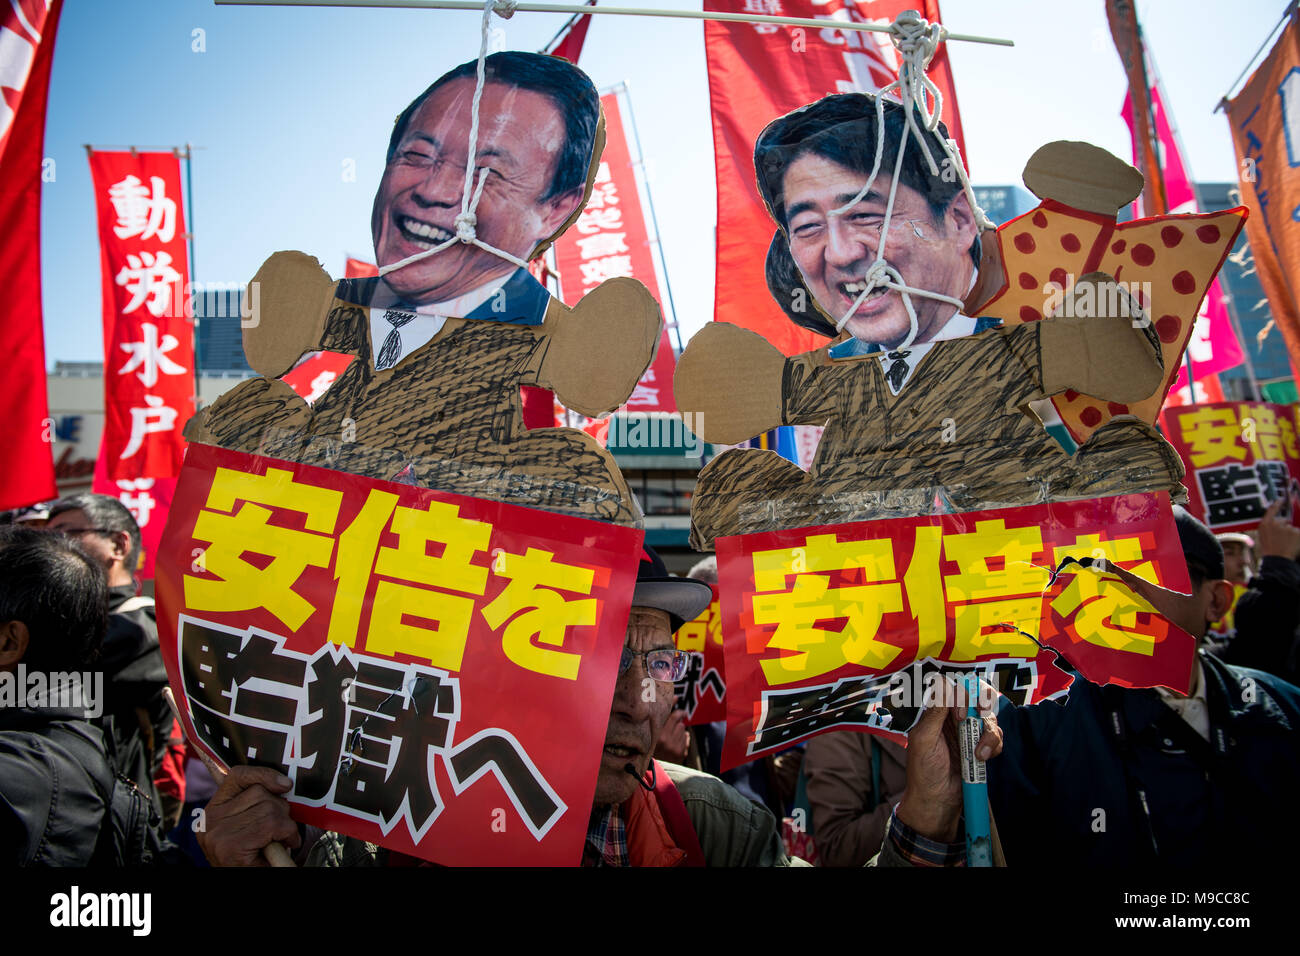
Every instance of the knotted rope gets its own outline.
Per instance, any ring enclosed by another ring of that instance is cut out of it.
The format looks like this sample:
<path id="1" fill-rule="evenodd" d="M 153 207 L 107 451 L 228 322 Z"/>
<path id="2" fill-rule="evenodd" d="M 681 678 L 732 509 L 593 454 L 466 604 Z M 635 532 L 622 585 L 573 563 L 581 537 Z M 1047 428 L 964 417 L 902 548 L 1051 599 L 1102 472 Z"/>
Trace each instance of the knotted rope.
<path id="1" fill-rule="evenodd" d="M 842 206 L 831 211 L 831 216 L 842 216 L 869 193 L 879 173 L 884 147 L 884 97 L 891 92 L 898 92 L 903 101 L 905 119 L 886 207 L 876 258 L 864 277 L 864 288 L 835 326 L 838 333 L 866 298 L 881 287 L 900 293 L 909 318 L 910 332 L 897 349 L 907 349 L 918 334 L 918 322 L 911 296 L 917 295 L 963 307 L 963 300 L 929 290 L 917 289 L 904 284 L 900 275 L 884 258 L 902 163 L 909 139 L 914 138 L 920 147 L 932 176 L 940 176 L 940 170 L 917 123 L 918 113 L 927 132 L 936 133 L 942 111 L 942 93 L 925 73 L 940 44 L 946 40 L 947 32 L 941 24 L 927 22 L 914 11 L 904 11 L 890 27 L 891 38 L 901 57 L 898 79 L 876 93 L 877 144 L 871 174 L 857 195 Z M 980 229 L 993 227 L 975 199 L 954 139 L 940 139 L 948 164 L 958 177 Z"/>
<path id="2" fill-rule="evenodd" d="M 476 212 L 489 172 L 487 168 L 482 169 L 475 186 L 474 174 L 479 132 L 480 107 L 485 81 L 485 62 L 488 48 L 491 17 L 494 12 L 506 20 L 512 17 L 517 7 L 517 0 L 485 0 L 481 25 L 481 42 L 477 62 L 475 90 L 471 105 L 471 122 L 461 212 L 454 218 L 455 235 L 431 248 L 379 268 L 378 275 L 383 276 L 434 255 L 458 242 L 473 245 L 526 269 L 528 262 L 478 239 L 476 232 L 477 221 Z"/>

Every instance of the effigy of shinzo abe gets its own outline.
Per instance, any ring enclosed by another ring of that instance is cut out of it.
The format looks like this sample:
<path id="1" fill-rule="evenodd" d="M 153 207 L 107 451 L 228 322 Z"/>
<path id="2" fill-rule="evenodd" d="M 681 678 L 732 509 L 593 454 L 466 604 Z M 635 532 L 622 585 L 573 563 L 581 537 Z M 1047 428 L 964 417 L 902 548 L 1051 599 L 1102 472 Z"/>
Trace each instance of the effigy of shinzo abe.
<path id="1" fill-rule="evenodd" d="M 892 177 L 882 171 L 862 197 L 877 144 L 873 96 L 841 93 L 770 123 L 755 145 L 759 188 L 778 227 L 766 261 L 769 290 L 790 319 L 833 340 L 823 348 L 787 358 L 752 331 L 712 322 L 693 338 L 677 364 L 674 398 L 706 441 L 735 445 L 778 425 L 826 426 L 808 474 L 772 451 L 733 448 L 702 469 L 692 503 L 691 544 L 707 551 L 717 536 L 932 513 L 936 503 L 957 512 L 1140 492 L 1165 491 L 1184 501 L 1181 460 L 1151 424 L 1177 368 L 1201 299 L 1241 228 L 1241 209 L 1201 216 L 1169 216 L 1116 225 L 1116 211 L 1141 191 L 1141 173 L 1104 151 L 1083 143 L 1054 143 L 1039 150 L 1027 164 L 1024 181 L 1044 202 L 996 231 L 982 228 L 959 183 L 928 175 L 918 160 L 911 175 L 886 148 L 880 170 L 900 170 L 887 238 L 879 238 Z M 1070 456 L 1046 430 L 1028 403 L 1054 396 L 1080 447 Z M 876 258 L 884 259 L 902 285 L 942 293 L 948 300 L 905 297 L 893 287 L 871 290 L 864 279 Z M 1174 254 L 1154 255 L 1143 239 L 1172 229 L 1195 237 Z M 901 105 L 886 107 L 884 143 L 897 142 L 904 123 Z"/>

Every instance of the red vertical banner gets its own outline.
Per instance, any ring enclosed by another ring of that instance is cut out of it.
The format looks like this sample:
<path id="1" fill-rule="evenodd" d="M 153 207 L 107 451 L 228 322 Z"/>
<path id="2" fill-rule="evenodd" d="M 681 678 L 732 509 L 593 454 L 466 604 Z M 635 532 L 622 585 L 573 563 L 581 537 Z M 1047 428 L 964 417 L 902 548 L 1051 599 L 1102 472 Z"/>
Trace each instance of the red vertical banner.
<path id="1" fill-rule="evenodd" d="M 5 374 L 0 382 L 0 420 L 6 422 L 6 467 L 0 471 L 0 509 L 25 506 L 57 495 L 52 452 L 53 426 L 48 414 L 40 273 L 40 208 L 45 120 L 50 71 L 61 0 L 0 0 L 0 183 L 0 271 L 7 283 L 5 308 L 0 311 L 0 351 L 5 357 Z"/>
<path id="2" fill-rule="evenodd" d="M 179 474 L 184 451 L 182 428 L 195 411 L 195 372 L 189 273 L 179 159 L 172 153 L 127 153 L 91 152 L 90 161 L 101 241 L 105 358 L 105 427 L 103 439 L 108 479 L 173 478 Z"/>
<path id="3" fill-rule="evenodd" d="M 889 23 L 904 10 L 917 9 L 929 22 L 941 21 L 938 0 L 825 0 L 705 0 L 705 11 L 827 19 L 827 29 L 811 30 L 766 24 L 706 22 L 705 33 L 718 187 L 715 319 L 755 330 L 788 356 L 824 345 L 824 338 L 793 325 L 772 300 L 765 283 L 764 264 L 775 227 L 758 194 L 752 151 L 758 134 L 771 120 L 834 92 L 877 91 L 895 80 L 900 61 L 888 33 L 842 30 L 833 26 L 836 21 Z M 944 97 L 942 120 L 964 156 L 963 138 L 952 76 L 945 48 L 940 46 L 927 72 Z"/>
<path id="4" fill-rule="evenodd" d="M 606 123 L 606 143 L 590 199 L 573 227 L 555 242 L 556 263 L 560 272 L 563 300 L 572 305 L 608 278 L 630 276 L 641 282 L 661 304 L 645 216 L 639 200 L 636 181 L 617 94 L 610 93 L 601 97 Z M 675 412 L 672 383 L 676 363 L 665 327 L 655 359 L 625 405 L 628 412 Z"/>

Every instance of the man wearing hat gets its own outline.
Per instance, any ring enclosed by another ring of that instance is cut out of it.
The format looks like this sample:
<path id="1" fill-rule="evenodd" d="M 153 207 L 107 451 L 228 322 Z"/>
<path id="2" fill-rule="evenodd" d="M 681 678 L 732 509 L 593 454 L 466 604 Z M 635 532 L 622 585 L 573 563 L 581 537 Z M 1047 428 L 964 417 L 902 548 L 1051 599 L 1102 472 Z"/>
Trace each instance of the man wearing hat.
<path id="1" fill-rule="evenodd" d="M 787 866 L 804 864 L 786 854 L 775 817 L 763 806 L 747 799 L 716 777 L 652 759 L 657 741 L 674 703 L 673 681 L 684 673 L 687 655 L 674 647 L 673 633 L 708 607 L 712 590 L 703 582 L 670 576 L 658 555 L 646 546 L 640 562 L 617 683 L 611 704 L 582 862 L 592 866 Z M 206 808 L 206 831 L 198 835 L 200 844 L 213 865 L 261 865 L 263 847 L 276 840 L 305 856 L 308 865 L 400 865 L 400 855 L 341 835 L 298 827 L 289 817 L 289 804 L 280 795 L 288 790 L 270 767 L 234 767 Z M 955 745 L 950 746 L 943 725 L 962 719 L 965 707 L 932 708 L 912 732 L 907 792 L 895 810 L 880 858 L 881 866 L 960 862 L 965 853 L 960 838 L 961 787 Z M 992 756 L 1001 749 L 1001 734 L 991 714 L 976 749 Z"/>
<path id="2" fill-rule="evenodd" d="M 1087 866 L 1240 864 L 1275 855 L 1277 834 L 1289 832 L 1300 787 L 1300 690 L 1265 672 L 1227 665 L 1201 647 L 1196 656 L 1191 686 L 1187 697 L 1164 690 L 1097 686 L 1077 676 L 1064 706 L 1049 703 L 1019 708 L 1006 704 L 998 715 L 1006 737 L 1004 754 L 989 765 L 990 797 L 1009 865 L 1058 864 L 1064 860 Z M 1190 595 L 1167 590 L 1110 565 L 1167 619 L 1201 640 L 1211 623 L 1223 617 L 1233 592 L 1225 579 L 1222 546 L 1212 533 L 1182 507 L 1173 508 L 1192 587 Z"/>

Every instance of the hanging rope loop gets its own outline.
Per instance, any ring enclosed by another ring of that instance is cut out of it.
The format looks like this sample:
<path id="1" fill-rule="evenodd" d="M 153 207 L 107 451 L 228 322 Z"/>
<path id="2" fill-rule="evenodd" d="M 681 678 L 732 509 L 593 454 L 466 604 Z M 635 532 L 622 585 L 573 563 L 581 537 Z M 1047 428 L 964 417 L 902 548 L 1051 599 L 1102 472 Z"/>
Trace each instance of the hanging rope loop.
<path id="1" fill-rule="evenodd" d="M 429 249 L 379 268 L 378 272 L 381 277 L 438 253 L 458 242 L 472 245 L 523 268 L 527 268 L 528 262 L 478 239 L 476 210 L 483 193 L 490 170 L 485 167 L 480 170 L 476 187 L 474 180 L 478 151 L 480 123 L 480 107 L 486 80 L 486 64 L 491 19 L 493 12 L 507 20 L 515 13 L 518 0 L 484 0 L 480 48 L 476 66 L 476 83 L 471 105 L 471 118 L 461 211 L 454 219 L 455 236 Z"/>

